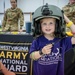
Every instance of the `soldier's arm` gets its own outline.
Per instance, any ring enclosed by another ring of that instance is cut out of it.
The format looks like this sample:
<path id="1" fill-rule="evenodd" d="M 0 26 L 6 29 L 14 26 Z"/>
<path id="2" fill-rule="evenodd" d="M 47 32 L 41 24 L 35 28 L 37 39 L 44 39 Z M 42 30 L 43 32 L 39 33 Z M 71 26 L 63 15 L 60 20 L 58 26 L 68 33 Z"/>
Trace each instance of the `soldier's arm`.
<path id="1" fill-rule="evenodd" d="M 20 24 L 20 29 L 22 29 L 22 27 L 24 24 L 24 15 L 21 9 L 19 12 Z"/>
<path id="2" fill-rule="evenodd" d="M 5 12 L 2 24 L 2 29 L 3 31 L 6 24 L 7 16 L 7 12 Z"/>
<path id="3" fill-rule="evenodd" d="M 66 15 L 64 15 L 64 19 L 66 23 L 66 26 L 70 28 L 73 35 L 73 37 L 71 39 L 72 44 L 75 44 L 75 26 L 73 22 L 71 21 L 70 20 Z"/>

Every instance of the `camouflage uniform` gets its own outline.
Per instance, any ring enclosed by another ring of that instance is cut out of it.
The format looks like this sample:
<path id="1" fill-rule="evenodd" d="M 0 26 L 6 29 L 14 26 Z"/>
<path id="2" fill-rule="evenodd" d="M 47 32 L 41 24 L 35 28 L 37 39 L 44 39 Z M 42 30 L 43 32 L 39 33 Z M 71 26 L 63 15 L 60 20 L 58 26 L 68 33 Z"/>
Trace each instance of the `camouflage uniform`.
<path id="1" fill-rule="evenodd" d="M 22 27 L 24 24 L 24 16 L 22 11 L 20 10 L 22 9 L 16 8 L 14 9 L 10 8 L 6 10 L 3 21 L 2 26 L 2 30 L 5 31 L 18 31 L 19 25 L 18 26 L 19 23 L 19 19 L 20 21 L 20 29 L 22 29 Z"/>
<path id="2" fill-rule="evenodd" d="M 63 10 L 66 16 L 72 21 L 73 21 L 74 25 L 75 23 L 75 3 L 73 4 L 69 4 L 64 7 L 63 6 Z"/>
<path id="3" fill-rule="evenodd" d="M 63 10 L 66 16 L 75 24 L 75 3 L 73 4 L 69 4 L 63 7 Z M 71 31 L 69 27 L 68 29 L 66 26 L 66 31 Z"/>

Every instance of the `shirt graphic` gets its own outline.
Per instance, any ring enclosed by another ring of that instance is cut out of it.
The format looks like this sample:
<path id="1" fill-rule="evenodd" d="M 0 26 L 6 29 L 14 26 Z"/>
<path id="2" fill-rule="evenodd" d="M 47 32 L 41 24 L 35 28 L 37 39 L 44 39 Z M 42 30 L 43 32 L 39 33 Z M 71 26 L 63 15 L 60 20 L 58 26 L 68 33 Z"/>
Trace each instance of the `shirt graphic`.
<path id="1" fill-rule="evenodd" d="M 38 61 L 39 64 L 44 65 L 45 65 L 58 64 L 58 61 L 62 61 L 62 54 L 60 52 L 60 48 L 56 48 L 56 52 L 51 52 L 51 54 L 46 54 L 41 57 Z"/>

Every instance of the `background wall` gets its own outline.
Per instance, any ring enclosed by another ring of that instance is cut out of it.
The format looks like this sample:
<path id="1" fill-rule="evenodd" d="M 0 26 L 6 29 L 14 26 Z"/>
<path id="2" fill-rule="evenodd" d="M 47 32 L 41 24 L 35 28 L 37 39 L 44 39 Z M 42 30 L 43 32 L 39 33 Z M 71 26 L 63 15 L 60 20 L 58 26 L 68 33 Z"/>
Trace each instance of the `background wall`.
<path id="1" fill-rule="evenodd" d="M 31 21 L 31 13 L 35 11 L 38 7 L 43 5 L 47 3 L 53 5 L 55 5 L 62 9 L 62 7 L 66 5 L 69 1 L 70 0 L 17 0 L 17 6 L 22 9 L 22 10 L 24 14 L 24 21 L 25 19 L 24 24 L 25 27 L 25 22 L 29 21 Z M 1 22 L 2 22 L 4 14 L 4 11 L 6 11 L 6 9 L 11 7 L 10 2 L 10 0 L 0 0 L 0 18 Z"/>

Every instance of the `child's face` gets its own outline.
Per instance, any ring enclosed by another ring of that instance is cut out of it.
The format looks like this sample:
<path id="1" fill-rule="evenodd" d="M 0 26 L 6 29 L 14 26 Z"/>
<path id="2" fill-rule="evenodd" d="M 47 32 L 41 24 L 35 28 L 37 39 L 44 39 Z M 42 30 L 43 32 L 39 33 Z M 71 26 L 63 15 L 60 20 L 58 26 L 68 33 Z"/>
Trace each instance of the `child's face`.
<path id="1" fill-rule="evenodd" d="M 53 34 L 55 30 L 55 26 L 56 20 L 53 18 L 46 18 L 44 19 L 43 19 L 39 22 L 41 22 L 41 29 L 44 34 Z"/>

